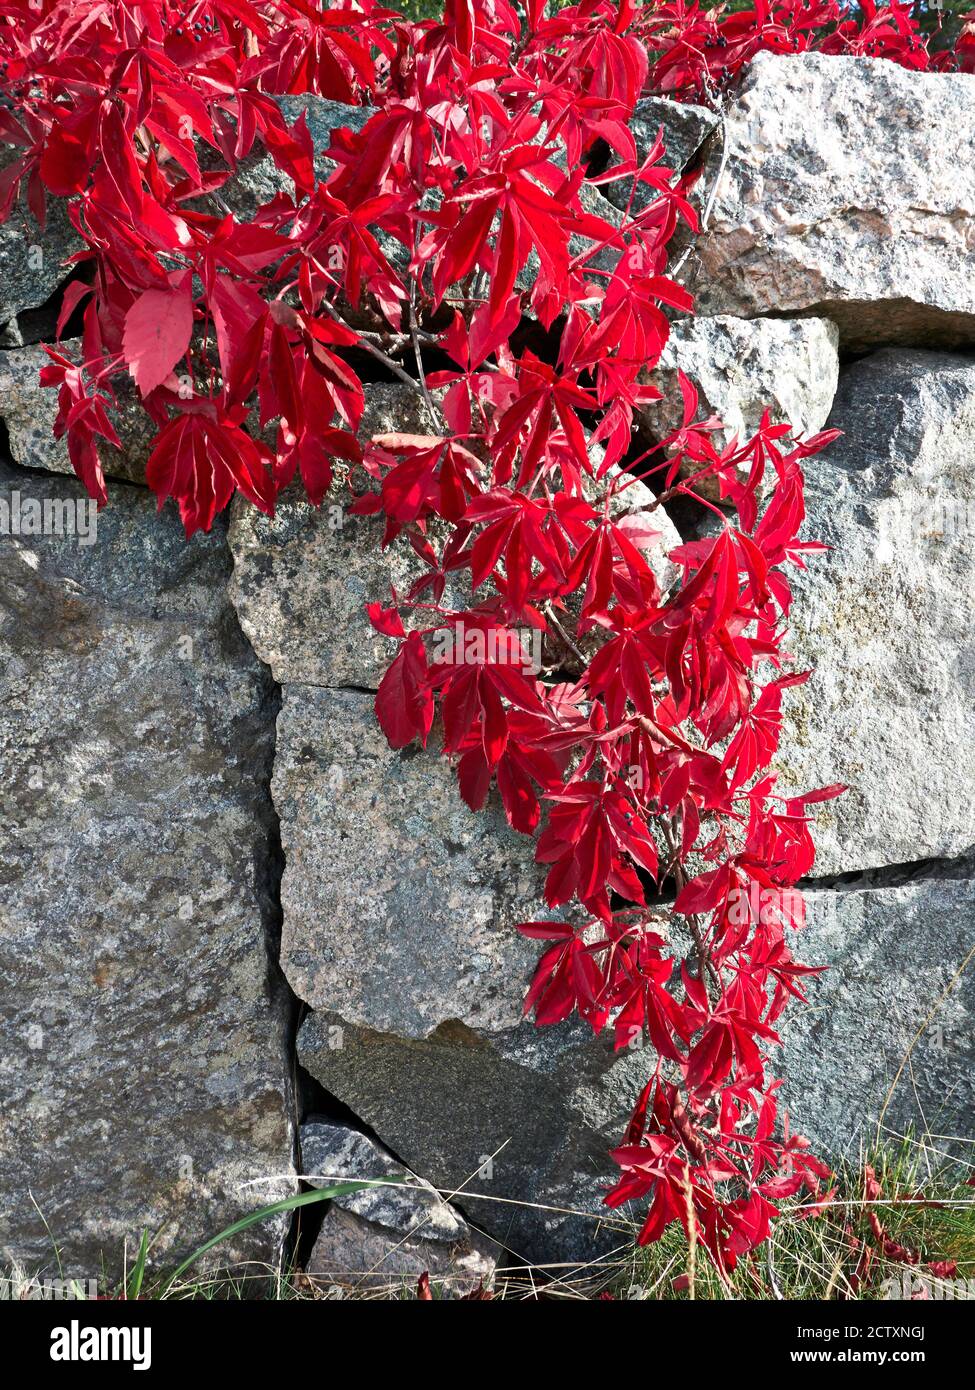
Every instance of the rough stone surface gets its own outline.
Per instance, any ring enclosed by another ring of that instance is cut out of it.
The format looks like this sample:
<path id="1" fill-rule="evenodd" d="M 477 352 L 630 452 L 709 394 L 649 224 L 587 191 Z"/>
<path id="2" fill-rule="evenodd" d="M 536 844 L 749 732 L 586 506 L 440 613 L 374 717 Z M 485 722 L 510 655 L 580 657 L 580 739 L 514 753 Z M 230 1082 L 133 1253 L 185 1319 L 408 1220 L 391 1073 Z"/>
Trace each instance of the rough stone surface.
<path id="1" fill-rule="evenodd" d="M 384 519 L 346 515 L 347 491 L 338 483 L 319 510 L 305 500 L 299 483 L 279 500 L 275 518 L 270 520 L 239 496 L 233 503 L 229 536 L 235 564 L 230 590 L 243 630 L 260 658 L 270 666 L 275 680 L 376 688 L 395 651 L 395 644 L 374 631 L 364 609 L 368 601 L 390 602 L 390 584 L 403 594 L 423 570 L 409 545 L 399 542 L 383 552 Z M 430 426 L 419 395 L 404 385 L 370 384 L 360 435 L 364 439 L 387 432 L 428 433 Z"/>
<path id="2" fill-rule="evenodd" d="M 514 1026 L 520 1019 L 525 985 L 538 950 L 512 928 L 535 913 L 545 872 L 534 865 L 532 841 L 510 830 L 498 803 L 475 815 L 460 799 L 453 770 L 434 750 L 390 749 L 377 722 L 370 696 L 289 685 L 283 691 L 273 783 L 284 849 L 282 967 L 297 995 L 315 1008 L 339 1006 L 346 1021 L 407 1037 L 424 1037 L 448 1017 L 486 1030 Z"/>
<path id="3" fill-rule="evenodd" d="M 844 347 L 856 349 L 883 344 L 950 347 L 975 342 L 975 76 L 915 73 L 886 60 L 810 54 L 784 57 L 758 53 L 727 116 L 728 158 L 706 234 L 698 241 L 699 274 L 694 285 L 699 313 L 743 316 L 815 313 L 837 321 Z M 704 178 L 707 188 L 720 169 L 720 140 L 710 146 Z"/>
<path id="4" fill-rule="evenodd" d="M 662 127 L 665 149 L 665 164 L 680 173 L 692 163 L 707 138 L 719 123 L 719 115 L 708 108 L 658 97 L 649 97 L 637 101 L 630 123 L 637 146 L 637 158 L 640 163 L 652 147 Z"/>
<path id="5" fill-rule="evenodd" d="M 333 134 L 338 129 L 347 128 L 356 133 L 360 132 L 376 112 L 376 108 L 365 106 L 355 106 L 310 94 L 274 96 L 287 123 L 292 126 L 304 115 L 316 157 L 327 151 Z"/>
<path id="6" fill-rule="evenodd" d="M 961 1157 L 969 1162 L 975 1104 L 975 976 L 965 970 L 950 993 L 940 1002 L 971 948 L 975 930 L 975 884 L 969 878 L 951 881 L 925 879 L 891 888 L 856 887 L 843 891 L 808 894 L 808 923 L 796 946 L 802 961 L 831 967 L 808 987 L 809 1007 L 795 1003 L 783 1020 L 785 1091 L 795 1127 L 823 1151 L 856 1159 L 861 1146 L 873 1147 L 883 1110 L 881 1138 L 892 1145 L 913 1126 L 916 1133 L 940 1136 L 931 1145 L 943 1152 L 950 1149 L 949 1139 L 962 1140 Z"/>
<path id="7" fill-rule="evenodd" d="M 358 1289 L 393 1293 L 405 1287 L 414 1288 L 419 1275 L 429 1272 L 432 1284 L 448 1295 L 462 1294 L 491 1281 L 500 1251 L 494 1242 L 472 1229 L 456 1207 L 443 1199 L 432 1185 L 413 1175 L 364 1134 L 344 1126 L 314 1119 L 301 1127 L 302 1171 L 310 1185 L 321 1188 L 337 1180 L 373 1179 L 388 1183 L 332 1198 L 307 1266 L 308 1274 Z"/>
<path id="8" fill-rule="evenodd" d="M 826 453 L 807 461 L 807 532 L 834 548 L 811 558 L 806 573 L 793 570 L 792 650 L 800 669 L 814 667 L 814 678 L 786 698 L 787 717 L 779 761 L 787 784 L 802 789 L 839 782 L 849 783 L 850 793 L 817 809 L 817 875 L 961 854 L 975 843 L 973 711 L 975 704 L 975 481 L 972 469 L 972 440 L 975 435 L 975 362 L 946 354 L 885 350 L 844 370 L 830 423 L 845 433 Z"/>
<path id="9" fill-rule="evenodd" d="M 741 438 L 757 429 L 765 410 L 770 409 L 774 423 L 789 422 L 797 434 L 811 434 L 823 428 L 834 399 L 838 377 L 838 332 L 830 321 L 816 318 L 747 320 L 728 316 L 679 320 L 672 325 L 670 339 L 650 380 L 663 392 L 664 400 L 643 409 L 643 423 L 658 438 L 680 427 L 683 411 L 677 369 L 683 370 L 700 392 L 700 414 L 717 414 L 725 424 L 725 439 L 736 432 Z"/>
<path id="10" fill-rule="evenodd" d="M 35 342 L 52 333 L 57 317 L 40 312 L 58 288 L 71 275 L 71 268 L 64 264 L 66 258 L 83 248 L 83 243 L 71 227 L 63 200 L 50 198 L 45 229 L 41 233 L 21 199 L 0 229 L 0 346 L 16 346 L 26 342 Z M 8 162 L 9 147 L 0 146 L 0 168 Z"/>
<path id="11" fill-rule="evenodd" d="M 143 1230 L 160 1231 L 152 1260 L 170 1265 L 245 1211 L 294 1190 L 286 1006 L 279 977 L 269 975 L 268 934 L 273 928 L 273 816 L 266 789 L 273 748 L 274 692 L 240 634 L 223 594 L 230 562 L 224 537 L 185 539 L 175 514 L 160 515 L 146 492 L 119 485 L 89 547 L 68 537 L 0 535 L 0 1091 L 0 1251 L 30 1268 L 56 1272 L 48 1224 L 66 1270 L 91 1277 L 120 1272 L 126 1240 L 130 1262 Z M 1 468 L 2 499 L 26 498 L 81 500 L 79 483 Z M 276 1259 L 287 1220 L 283 1219 L 254 1228 L 219 1253 L 220 1261 Z"/>
<path id="12" fill-rule="evenodd" d="M 300 1060 L 322 1084 L 372 1127 L 401 1158 L 439 1187 L 454 1190 L 503 1144 L 489 1188 L 470 1181 L 469 1188 L 520 1201 L 598 1208 L 600 1178 L 610 1176 L 607 1148 L 622 1130 L 647 1059 L 613 1054 L 610 1039 L 593 1041 L 587 1028 L 536 1029 L 521 1017 L 523 998 L 538 952 L 513 926 L 538 915 L 543 877 L 529 841 L 510 831 L 496 802 L 476 816 L 461 803 L 451 768 L 428 752 L 390 750 L 378 729 L 368 695 L 286 686 L 279 725 L 273 788 L 284 850 L 282 967 L 297 994 L 319 1011 L 303 1028 Z M 472 1205 L 465 1192 L 465 1207 L 492 1235 L 537 1258 L 555 1258 L 551 1250 L 584 1252 L 595 1238 L 592 1220 L 539 1215 L 484 1202 Z"/>
<path id="13" fill-rule="evenodd" d="M 40 368 L 51 361 L 41 346 L 30 346 L 4 352 L 0 357 L 0 417 L 7 429 L 10 454 L 14 461 L 23 466 L 74 475 L 65 438 L 55 440 L 53 432 L 57 411 L 57 390 L 39 387 L 38 376 Z M 105 475 L 142 484 L 145 480 L 145 466 L 156 427 L 145 412 L 135 387 L 122 378 L 112 383 L 119 403 L 118 411 L 112 413 L 112 420 L 122 444 L 121 450 L 102 440 L 100 454 Z M 70 340 L 63 344 L 66 353 L 77 361 L 78 340 Z"/>

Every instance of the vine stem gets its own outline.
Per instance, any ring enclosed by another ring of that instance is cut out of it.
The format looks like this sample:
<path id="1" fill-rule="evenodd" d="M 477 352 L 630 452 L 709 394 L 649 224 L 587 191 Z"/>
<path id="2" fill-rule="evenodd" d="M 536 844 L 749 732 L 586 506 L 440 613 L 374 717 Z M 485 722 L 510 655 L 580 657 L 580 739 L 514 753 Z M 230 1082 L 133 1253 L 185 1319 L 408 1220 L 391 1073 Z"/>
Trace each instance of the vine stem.
<path id="1" fill-rule="evenodd" d="M 415 278 L 410 276 L 410 284 L 408 309 L 411 339 L 421 390 L 432 425 L 438 429 L 440 424 L 440 414 L 435 405 L 427 383 L 421 356 L 419 330 L 416 308 L 417 292 L 417 283 Z M 419 245 L 419 234 L 417 230 L 414 237 L 414 254 L 417 254 Z"/>
<path id="2" fill-rule="evenodd" d="M 543 611 L 546 618 L 565 645 L 579 661 L 586 665 L 588 660 L 566 630 L 555 616 L 550 600 L 544 606 Z"/>
<path id="3" fill-rule="evenodd" d="M 355 334 L 362 348 L 379 361 L 400 380 L 422 397 L 424 393 L 418 381 L 412 377 L 374 343 L 360 334 L 358 330 L 354 329 L 326 298 L 322 298 L 321 306 L 335 322 Z"/>

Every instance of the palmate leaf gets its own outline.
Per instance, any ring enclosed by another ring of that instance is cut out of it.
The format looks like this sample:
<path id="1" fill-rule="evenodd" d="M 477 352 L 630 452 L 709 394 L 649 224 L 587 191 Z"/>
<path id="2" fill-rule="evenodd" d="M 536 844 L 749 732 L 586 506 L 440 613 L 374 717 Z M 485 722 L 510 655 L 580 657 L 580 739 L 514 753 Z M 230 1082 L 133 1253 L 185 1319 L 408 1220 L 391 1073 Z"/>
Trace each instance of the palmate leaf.
<path id="1" fill-rule="evenodd" d="M 170 377 L 177 363 L 189 348 L 193 318 L 193 302 L 189 277 L 183 277 L 182 282 L 169 291 L 147 289 L 136 299 L 126 314 L 123 341 L 123 351 L 132 377 L 143 396 L 147 396 Z"/>

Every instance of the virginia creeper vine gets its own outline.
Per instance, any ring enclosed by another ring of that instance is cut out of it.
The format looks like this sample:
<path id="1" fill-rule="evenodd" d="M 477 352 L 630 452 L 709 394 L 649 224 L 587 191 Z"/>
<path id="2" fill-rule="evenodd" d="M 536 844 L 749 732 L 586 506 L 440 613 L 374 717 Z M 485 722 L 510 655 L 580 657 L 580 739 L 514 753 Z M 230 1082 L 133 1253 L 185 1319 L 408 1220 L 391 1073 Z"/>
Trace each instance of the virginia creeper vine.
<path id="1" fill-rule="evenodd" d="M 863 4 L 855 18 L 832 0 L 783 0 L 731 15 L 690 5 L 589 0 L 549 15 L 542 0 L 447 0 L 443 21 L 413 24 L 369 1 L 324 8 L 315 0 L 9 1 L 0 4 L 2 217 L 22 194 L 40 223 L 50 196 L 65 198 L 81 241 L 57 329 L 81 318 L 81 343 L 52 347 L 41 378 L 60 395 L 57 428 L 90 495 L 107 502 L 99 444 L 115 443 L 116 383 L 128 373 L 155 428 L 146 479 L 161 501 L 174 497 L 188 534 L 208 528 L 237 490 L 267 514 L 296 474 L 316 506 L 333 486 L 336 459 L 348 474 L 352 514 L 382 514 L 386 543 L 410 544 L 420 572 L 410 590 L 369 606 L 373 625 L 399 645 L 375 701 L 383 730 L 394 748 L 437 734 L 469 807 L 479 810 L 495 784 L 511 826 L 536 840 L 551 917 L 519 928 L 546 944 L 527 998 L 539 1025 L 579 1015 L 624 1047 L 646 1037 L 656 1060 L 615 1159 L 622 1173 L 607 1202 L 649 1197 L 641 1242 L 680 1220 L 725 1271 L 765 1238 L 779 1201 L 807 1191 L 814 1211 L 829 1170 L 777 1121 L 777 1082 L 768 1078 L 766 1050 L 782 1010 L 809 974 L 789 946 L 804 913 L 796 885 L 814 863 L 807 809 L 839 788 L 782 798 L 767 768 L 780 740 L 782 692 L 806 677 L 781 667 L 790 569 L 818 546 L 798 537 L 804 518 L 802 463 L 832 436 L 800 440 L 766 416 L 753 438 L 724 442 L 684 376 L 682 426 L 641 455 L 631 446 L 636 412 L 660 396 L 648 378 L 669 337 L 667 310 L 690 312 L 690 296 L 668 271 L 668 247 L 680 222 L 695 230 L 694 179 L 672 173 L 662 141 L 640 158 L 628 121 L 646 92 L 714 102 L 758 49 L 882 56 L 917 69 L 975 68 L 970 25 L 952 50 L 930 55 L 906 4 Z M 363 353 L 421 397 L 429 432 L 360 439 Z M 673 548 L 666 592 L 653 569 L 654 512 L 707 478 L 721 490 L 711 537 Z M 304 93 L 374 109 L 363 126 L 337 129 L 327 153 L 314 148 L 304 117 L 289 125 L 277 97 Z M 281 190 L 246 221 L 232 210 L 228 189 L 241 165 L 262 155 L 274 162 Z M 589 194 L 614 183 L 651 194 L 617 218 Z M 620 506 L 637 477 L 652 486 L 654 502 L 637 513 Z M 524 632 L 542 632 L 551 659 L 539 670 L 528 663 Z M 443 603 L 464 582 L 471 598 L 462 610 Z M 610 157 L 594 174 L 596 142 Z"/>

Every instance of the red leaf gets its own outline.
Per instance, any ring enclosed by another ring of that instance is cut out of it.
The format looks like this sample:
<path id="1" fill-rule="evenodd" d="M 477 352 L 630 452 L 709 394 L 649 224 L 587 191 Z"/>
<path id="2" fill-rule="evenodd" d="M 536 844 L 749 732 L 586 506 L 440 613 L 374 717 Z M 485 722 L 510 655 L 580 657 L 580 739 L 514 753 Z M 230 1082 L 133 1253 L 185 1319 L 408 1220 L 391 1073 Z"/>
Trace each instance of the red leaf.
<path id="1" fill-rule="evenodd" d="M 192 331 L 193 315 L 190 275 L 185 275 L 179 286 L 167 292 L 153 289 L 143 291 L 126 313 L 123 341 L 123 351 L 132 377 L 144 397 L 165 382 L 189 346 Z"/>
<path id="2" fill-rule="evenodd" d="M 425 745 L 433 720 L 433 700 L 427 685 L 427 666 L 422 641 L 417 633 L 411 633 L 380 683 L 375 702 L 376 713 L 387 740 L 394 749 L 405 747 L 418 736 Z"/>
<path id="3" fill-rule="evenodd" d="M 399 611 L 394 607 L 385 610 L 379 602 L 372 602 L 367 605 L 367 613 L 373 627 L 383 635 L 398 638 L 405 638 L 406 634 Z"/>
<path id="4" fill-rule="evenodd" d="M 55 195 L 67 197 L 81 190 L 87 182 L 91 169 L 91 161 L 85 145 L 74 136 L 62 128 L 55 126 L 49 135 L 40 165 L 41 176 L 47 189 Z"/>
<path id="5" fill-rule="evenodd" d="M 146 481 L 158 496 L 160 508 L 166 497 L 173 496 L 178 501 L 187 536 L 199 529 L 209 531 L 216 514 L 226 506 L 237 488 L 265 513 L 272 514 L 274 509 L 274 487 L 268 451 L 237 427 L 200 414 L 184 413 L 171 420 L 157 435 L 146 468 Z"/>

